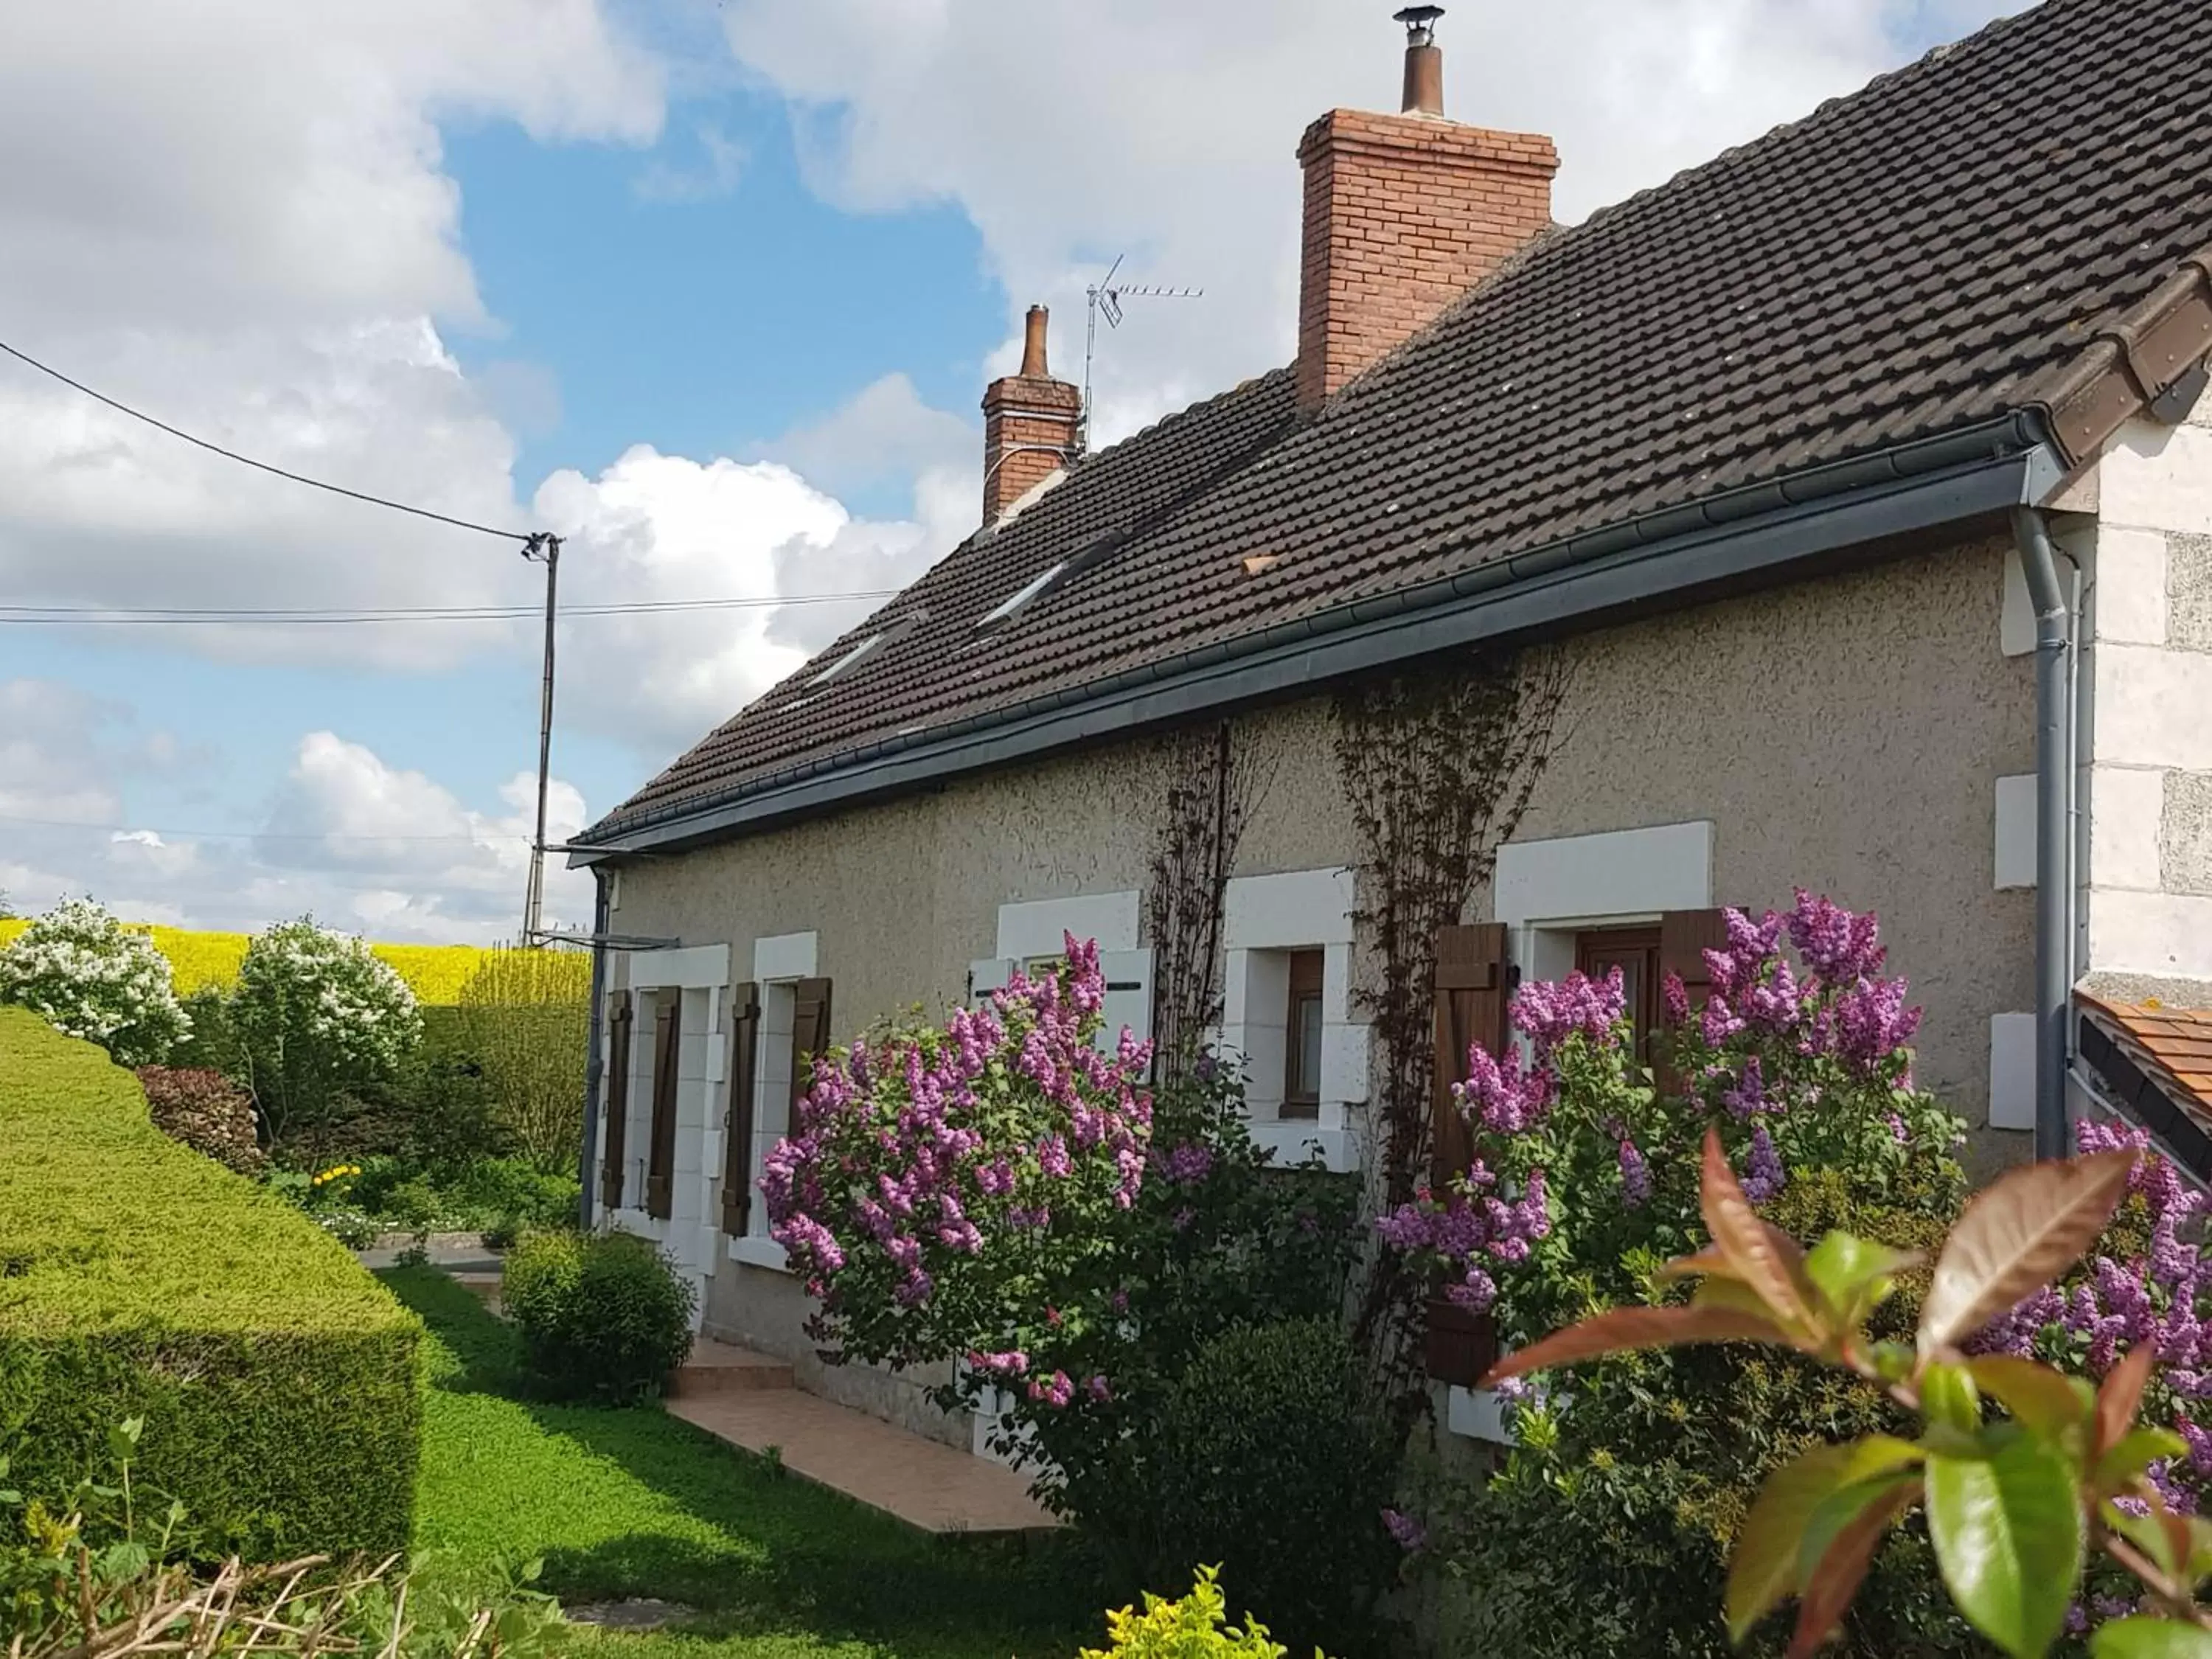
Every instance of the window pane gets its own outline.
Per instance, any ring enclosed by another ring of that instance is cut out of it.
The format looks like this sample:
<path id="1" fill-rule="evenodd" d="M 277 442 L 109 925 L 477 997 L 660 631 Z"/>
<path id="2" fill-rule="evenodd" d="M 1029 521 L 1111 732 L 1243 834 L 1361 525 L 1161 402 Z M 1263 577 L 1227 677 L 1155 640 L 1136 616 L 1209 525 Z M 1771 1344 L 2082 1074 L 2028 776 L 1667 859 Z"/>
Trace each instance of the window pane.
<path id="1" fill-rule="evenodd" d="M 1318 1099 L 1322 1028 L 1321 998 L 1317 994 L 1300 997 L 1294 1006 L 1294 1036 L 1297 1044 L 1295 1093 L 1300 1099 Z"/>

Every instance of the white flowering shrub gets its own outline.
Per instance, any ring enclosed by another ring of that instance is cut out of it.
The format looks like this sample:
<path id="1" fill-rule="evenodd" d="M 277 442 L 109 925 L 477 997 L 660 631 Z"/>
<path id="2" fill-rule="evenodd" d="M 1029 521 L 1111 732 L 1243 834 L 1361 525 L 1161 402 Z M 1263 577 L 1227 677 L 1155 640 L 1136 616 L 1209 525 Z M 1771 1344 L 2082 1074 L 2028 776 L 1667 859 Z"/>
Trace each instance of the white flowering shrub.
<path id="1" fill-rule="evenodd" d="M 249 1085 L 273 1140 L 320 1120 L 340 1095 L 372 1092 L 392 1081 L 421 1036 L 421 1018 L 414 994 L 396 970 L 373 955 L 363 940 L 321 927 L 305 917 L 272 927 L 252 939 L 245 954 L 231 1007 L 232 1023 L 247 1067 Z"/>
<path id="2" fill-rule="evenodd" d="M 0 1001 L 26 1006 L 65 1034 L 98 1042 L 120 1064 L 133 1066 L 167 1060 L 173 1046 L 189 1032 L 191 1024 L 174 993 L 170 966 L 146 934 L 127 929 L 101 906 L 88 898 L 66 902 L 35 921 L 0 954 Z"/>

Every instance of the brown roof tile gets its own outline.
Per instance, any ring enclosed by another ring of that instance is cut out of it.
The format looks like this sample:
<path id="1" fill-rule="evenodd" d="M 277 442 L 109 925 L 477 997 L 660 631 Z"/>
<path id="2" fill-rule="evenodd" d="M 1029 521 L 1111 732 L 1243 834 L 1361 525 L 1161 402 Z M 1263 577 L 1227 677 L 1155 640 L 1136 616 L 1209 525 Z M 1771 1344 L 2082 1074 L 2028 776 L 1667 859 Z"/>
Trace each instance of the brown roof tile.
<path id="1" fill-rule="evenodd" d="M 1287 369 L 1246 384 L 1091 458 L 997 533 L 973 537 L 863 626 L 702 741 L 581 840 L 701 809 L 863 747 L 1081 689 L 1109 676 L 1673 507 L 2057 401 L 2074 430 L 2096 439 L 2125 412 L 2111 391 L 2123 323 L 2133 330 L 2212 239 L 2212 6 L 2203 0 L 2051 0 L 1539 243 L 1304 421 L 1296 416 Z M 988 634 L 975 623 L 1028 580 L 1112 532 L 1127 537 L 1099 562 Z M 885 644 L 817 691 L 806 684 L 824 661 L 903 623 Z"/>

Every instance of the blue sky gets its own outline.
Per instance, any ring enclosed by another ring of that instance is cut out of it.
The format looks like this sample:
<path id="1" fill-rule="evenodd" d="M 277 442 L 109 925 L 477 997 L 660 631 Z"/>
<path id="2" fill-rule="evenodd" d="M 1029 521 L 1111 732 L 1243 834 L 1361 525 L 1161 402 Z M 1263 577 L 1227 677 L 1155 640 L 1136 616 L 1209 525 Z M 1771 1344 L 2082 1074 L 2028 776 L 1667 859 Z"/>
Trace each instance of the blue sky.
<path id="1" fill-rule="evenodd" d="M 556 819 L 588 820 L 861 614 L 866 605 L 791 606 L 791 595 L 896 586 L 973 526 L 981 387 L 1007 368 L 1022 307 L 1052 304 L 1057 371 L 1079 373 L 1082 284 L 1117 251 L 1141 278 L 1203 283 L 1206 300 L 1139 313 L 1101 354 L 1098 423 L 1108 438 L 1291 355 L 1298 129 L 1328 105 L 1387 103 L 1398 65 L 1389 8 L 1297 0 L 1261 9 L 1124 0 L 1069 8 L 999 0 L 394 0 L 374 13 L 283 0 L 228 0 L 223 27 L 92 0 L 35 18 L 0 65 L 0 143 L 56 161 L 0 180 L 0 337 L 165 416 L 283 465 L 474 518 L 569 534 L 563 589 L 575 602 L 751 597 L 762 608 L 565 626 Z M 386 628 L 0 627 L 0 886 L 32 908 L 84 890 L 152 918 L 248 927 L 301 909 L 393 938 L 492 937 L 520 898 L 517 780 L 534 762 L 535 629 L 421 623 Z M 504 544 L 331 500 L 198 454 L 0 364 L 0 584 L 19 605 L 528 605 L 538 580 Z M 1558 136 L 1563 218 L 1663 178 L 2008 9 L 2007 0 L 1658 0 L 1634 9 L 1567 0 L 1534 17 L 1468 8 L 1443 27 L 1455 115 Z M 579 921 L 584 885 L 561 881 L 554 908 Z"/>

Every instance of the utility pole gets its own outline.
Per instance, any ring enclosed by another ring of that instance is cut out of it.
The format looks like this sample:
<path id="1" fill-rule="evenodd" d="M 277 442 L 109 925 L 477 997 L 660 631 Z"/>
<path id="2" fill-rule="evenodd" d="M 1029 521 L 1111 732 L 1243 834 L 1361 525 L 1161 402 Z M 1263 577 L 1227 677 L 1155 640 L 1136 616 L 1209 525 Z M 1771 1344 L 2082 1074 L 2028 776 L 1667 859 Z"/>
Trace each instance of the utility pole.
<path id="1" fill-rule="evenodd" d="M 548 799 L 555 684 L 557 572 L 562 541 L 558 536 L 542 532 L 530 536 L 521 556 L 526 560 L 542 562 L 546 574 L 543 670 L 535 825 L 524 911 L 522 942 L 526 946 L 543 945 L 543 903 Z"/>

